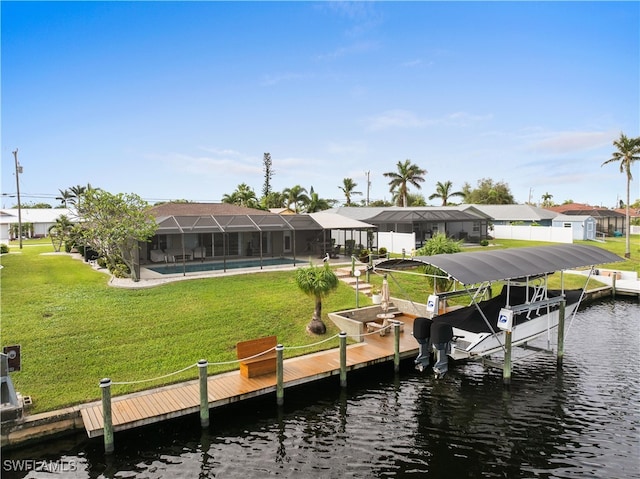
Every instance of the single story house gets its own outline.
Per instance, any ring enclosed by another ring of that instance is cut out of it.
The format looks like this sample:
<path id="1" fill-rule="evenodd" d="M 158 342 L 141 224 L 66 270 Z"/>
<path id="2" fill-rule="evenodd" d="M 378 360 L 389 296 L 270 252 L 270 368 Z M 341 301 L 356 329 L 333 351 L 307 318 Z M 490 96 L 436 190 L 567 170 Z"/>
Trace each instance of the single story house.
<path id="1" fill-rule="evenodd" d="M 12 240 L 17 239 L 17 229 L 20 222 L 22 223 L 22 235 L 27 238 L 36 237 L 48 237 L 49 228 L 55 224 L 57 219 L 64 215 L 72 222 L 76 221 L 73 217 L 71 210 L 64 208 L 20 208 L 20 214 L 17 208 L 0 210 L 0 242 L 7 244 Z"/>
<path id="2" fill-rule="evenodd" d="M 490 217 L 493 225 L 519 225 L 526 226 L 530 225 L 547 226 L 551 226 L 553 220 L 557 215 L 557 213 L 541 208 L 526 204 L 488 205 L 474 204 L 472 205 L 460 205 L 465 206 L 472 207 Z"/>
<path id="3" fill-rule="evenodd" d="M 594 217 L 586 215 L 557 215 L 553 220 L 552 226 L 555 227 L 571 228 L 572 230 L 574 240 L 596 240 L 596 233 L 597 223 Z"/>
<path id="4" fill-rule="evenodd" d="M 420 247 L 436 233 L 443 233 L 453 238 L 477 242 L 487 237 L 487 230 L 491 218 L 477 209 L 472 205 L 465 205 L 465 209 L 458 206 L 426 207 L 340 207 L 331 209 L 327 211 L 374 225 L 379 232 L 414 233 L 416 238 L 416 248 Z M 369 238 L 359 238 L 358 244 L 375 246 L 375 240 L 370 234 Z"/>
<path id="5" fill-rule="evenodd" d="M 328 213 L 296 214 L 277 214 L 262 210 L 221 203 L 164 203 L 150 208 L 158 226 L 156 233 L 149 242 L 140 242 L 137 266 L 161 262 L 212 261 L 246 258 L 273 258 L 288 257 L 305 261 L 311 256 L 322 257 L 327 254 L 334 255 L 340 246 L 332 241 L 331 230 L 372 229 L 373 225 Z"/>

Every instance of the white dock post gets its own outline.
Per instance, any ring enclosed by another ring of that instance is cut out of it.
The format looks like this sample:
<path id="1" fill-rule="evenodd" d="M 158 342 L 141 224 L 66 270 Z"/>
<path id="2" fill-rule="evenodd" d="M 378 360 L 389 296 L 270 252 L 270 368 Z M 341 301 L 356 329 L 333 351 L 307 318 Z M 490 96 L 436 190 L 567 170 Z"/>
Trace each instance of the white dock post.
<path id="1" fill-rule="evenodd" d="M 393 321 L 394 325 L 394 370 L 397 374 L 400 369 L 400 329 L 403 322 L 396 320 Z"/>
<path id="2" fill-rule="evenodd" d="M 557 339 L 558 343 L 557 358 L 557 367 L 562 367 L 563 362 L 564 350 L 564 326 L 565 320 L 566 302 L 565 298 L 560 304 L 559 308 L 558 329 L 558 335 Z"/>
<path id="3" fill-rule="evenodd" d="M 512 332 L 509 330 L 505 330 L 505 353 L 503 371 L 503 385 L 510 385 L 511 379 L 512 357 Z"/>
<path id="4" fill-rule="evenodd" d="M 276 379 L 277 377 L 276 393 L 277 405 L 282 406 L 284 402 L 283 369 L 283 353 L 284 347 L 282 344 L 278 344 L 275 349 L 277 358 L 276 365 Z"/>
<path id="5" fill-rule="evenodd" d="M 208 391 L 207 373 L 208 361 L 204 359 L 202 359 L 197 362 L 199 373 L 200 395 L 200 420 L 202 428 L 207 428 L 209 425 L 209 414 Z"/>
<path id="6" fill-rule="evenodd" d="M 108 378 L 104 378 L 100 380 L 100 386 L 102 394 L 103 420 L 105 454 L 110 454 L 114 452 L 114 437 L 112 421 L 111 396 L 110 386 L 111 388 L 111 380 Z"/>
<path id="7" fill-rule="evenodd" d="M 343 331 L 339 333 L 340 355 L 340 386 L 344 389 L 347 385 L 347 360 L 346 347 L 347 333 Z"/>

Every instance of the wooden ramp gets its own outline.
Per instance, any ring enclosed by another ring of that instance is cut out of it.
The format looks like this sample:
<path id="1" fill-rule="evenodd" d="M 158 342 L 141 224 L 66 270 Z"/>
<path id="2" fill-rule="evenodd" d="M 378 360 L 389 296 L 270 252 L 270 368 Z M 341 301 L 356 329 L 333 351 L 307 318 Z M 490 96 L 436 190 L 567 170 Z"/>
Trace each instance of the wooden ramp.
<path id="1" fill-rule="evenodd" d="M 112 397 L 112 423 L 115 432 L 142 426 L 186 415 L 198 413 L 200 406 L 199 380 L 191 381 L 120 396 Z M 276 373 L 250 378 L 241 377 L 239 370 L 208 376 L 208 393 L 209 407 L 213 408 L 271 393 L 276 391 Z M 340 374 L 340 355 L 338 348 L 284 360 L 284 388 L 295 386 Z M 382 338 L 379 334 L 365 336 L 365 341 L 347 347 L 347 371 L 355 370 L 394 359 L 394 335 L 392 330 Z M 81 412 L 88 437 L 103 436 L 103 414 L 101 400 L 84 405 Z M 413 317 L 399 316 L 398 319 L 404 323 L 404 331 L 400 335 L 400 359 L 417 356 L 418 344 L 411 334 L 413 322 Z"/>

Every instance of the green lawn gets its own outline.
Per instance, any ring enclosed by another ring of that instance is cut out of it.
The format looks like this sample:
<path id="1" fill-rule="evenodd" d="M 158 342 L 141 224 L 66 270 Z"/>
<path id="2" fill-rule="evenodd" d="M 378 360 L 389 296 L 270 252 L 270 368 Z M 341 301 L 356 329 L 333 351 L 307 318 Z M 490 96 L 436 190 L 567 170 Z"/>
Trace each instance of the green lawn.
<path id="1" fill-rule="evenodd" d="M 12 247 L 10 255 L 2 255 L 2 345 L 21 344 L 22 371 L 11 375 L 17 390 L 33 399 L 35 413 L 98 399 L 100 392 L 98 385 L 100 378 L 109 377 L 114 381 L 130 381 L 157 377 L 183 368 L 203 358 L 212 363 L 236 360 L 235 344 L 239 341 L 275 334 L 285 347 L 310 344 L 339 333 L 338 329 L 327 319 L 328 334 L 320 338 L 308 335 L 305 329 L 311 318 L 315 301 L 297 289 L 293 272 L 274 272 L 182 281 L 144 289 L 121 289 L 107 286 L 108 276 L 67 255 L 43 255 L 51 246 L 24 247 L 22 252 Z M 323 301 L 323 312 L 353 308 L 356 294 L 346 285 L 340 282 L 339 289 Z M 114 395 L 197 377 L 196 368 L 161 381 L 134 386 L 114 386 Z M 233 369 L 238 365 L 210 366 L 209 373 Z M 286 351 L 286 355 L 308 353 L 309 348 Z M 322 344 L 318 348 L 337 347 L 336 340 Z M 360 304 L 370 304 L 363 295 Z"/>
<path id="2" fill-rule="evenodd" d="M 156 377 L 182 369 L 204 358 L 211 363 L 235 360 L 235 344 L 239 341 L 275 334 L 285 347 L 312 344 L 340 332 L 326 316 L 328 312 L 355 307 L 355 292 L 344 283 L 323 302 L 323 312 L 328 331 L 322 338 L 308 335 L 305 329 L 312 315 L 314 302 L 298 290 L 294 280 L 294 272 L 273 272 L 181 281 L 145 289 L 121 289 L 108 286 L 108 276 L 67 255 L 42 254 L 54 251 L 50 244 L 25 241 L 23 250 L 12 244 L 10 254 L 1 256 L 1 308 L 2 346 L 20 344 L 22 348 L 22 371 L 11 375 L 17 390 L 34 400 L 33 412 L 41 412 L 99 399 L 99 378 L 109 377 L 114 381 L 134 381 Z M 390 283 L 391 295 L 425 301 L 428 292 L 424 278 L 403 275 L 398 285 Z M 165 379 L 132 386 L 114 386 L 114 395 L 198 377 L 196 367 Z M 633 260 L 611 265 L 615 268 L 640 271 L 637 236 L 632 245 Z M 314 347 L 284 351 L 286 356 L 338 345 L 338 339 Z M 624 237 L 603 245 L 620 255 L 624 255 Z M 214 373 L 237 368 L 235 364 L 209 367 L 209 372 Z M 531 246 L 529 242 L 501 242 L 499 247 Z M 371 283 L 381 284 L 381 277 L 371 274 Z M 360 296 L 360 306 L 370 305 L 370 299 Z M 567 281 L 580 281 L 566 276 Z"/>

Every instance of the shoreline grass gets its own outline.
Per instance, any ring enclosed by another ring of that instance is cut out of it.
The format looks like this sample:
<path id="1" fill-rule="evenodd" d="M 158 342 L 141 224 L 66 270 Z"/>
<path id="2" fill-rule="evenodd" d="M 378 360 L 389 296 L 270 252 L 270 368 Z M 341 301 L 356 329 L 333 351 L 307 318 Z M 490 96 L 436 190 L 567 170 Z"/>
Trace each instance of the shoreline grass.
<path id="1" fill-rule="evenodd" d="M 234 361 L 236 342 L 274 334 L 284 346 L 312 345 L 340 332 L 327 317 L 328 312 L 353 308 L 356 302 L 353 289 L 341 282 L 337 290 L 323 300 L 323 314 L 328 333 L 320 337 L 309 335 L 305 329 L 313 314 L 314 301 L 300 291 L 295 283 L 294 271 L 284 271 L 203 278 L 164 284 L 152 288 L 132 289 L 114 288 L 108 285 L 109 276 L 66 254 L 54 254 L 50 243 L 28 243 L 21 251 L 12 245 L 9 253 L 1 257 L 1 311 L 2 345 L 21 344 L 22 371 L 11 374 L 16 389 L 34 400 L 32 413 L 44 412 L 99 399 L 100 393 L 98 385 L 100 378 L 109 377 L 114 381 L 137 381 L 162 376 L 192 365 L 203 358 L 212 363 Z M 114 387 L 115 395 L 197 378 L 196 367 L 185 372 L 152 382 Z M 402 282 L 401 287 L 390 283 L 392 297 L 426 298 L 425 282 L 415 277 Z M 338 346 L 338 339 L 308 348 L 284 351 L 286 357 Z M 615 264 L 614 268 L 640 271 L 637 253 L 633 260 Z M 209 367 L 209 374 L 237 369 L 237 363 Z M 499 247 L 532 246 L 530 242 L 500 242 Z M 613 244 L 613 252 L 624 255 L 623 242 Z M 370 283 L 379 285 L 382 279 L 372 273 Z M 361 294 L 360 306 L 369 305 L 371 300 Z"/>

